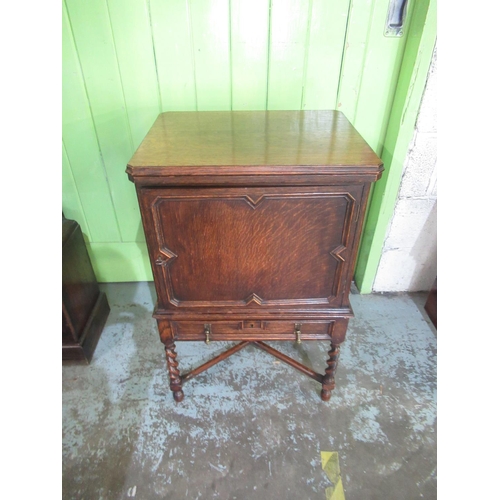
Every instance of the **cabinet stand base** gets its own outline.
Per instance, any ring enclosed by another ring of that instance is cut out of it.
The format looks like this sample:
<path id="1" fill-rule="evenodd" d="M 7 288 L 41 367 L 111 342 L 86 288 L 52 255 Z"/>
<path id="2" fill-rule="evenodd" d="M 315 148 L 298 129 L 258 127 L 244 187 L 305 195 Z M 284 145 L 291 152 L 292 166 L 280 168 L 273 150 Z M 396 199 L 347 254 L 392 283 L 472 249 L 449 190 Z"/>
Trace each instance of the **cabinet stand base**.
<path id="1" fill-rule="evenodd" d="M 318 373 L 261 341 L 243 341 L 232 347 L 205 363 L 187 373 L 181 375 L 178 368 L 177 355 L 174 341 L 170 340 L 165 346 L 166 357 L 170 380 L 170 388 L 173 393 L 174 400 L 177 402 L 183 401 L 184 395 L 182 388 L 182 384 L 186 381 L 191 379 L 218 363 L 229 357 L 249 345 L 253 345 L 258 348 L 270 354 L 293 367 L 304 374 L 322 384 L 321 397 L 322 401 L 328 401 L 331 397 L 331 392 L 335 387 L 335 372 L 337 367 L 340 350 L 340 346 L 331 342 L 331 349 L 328 353 L 327 367 L 324 375 Z"/>

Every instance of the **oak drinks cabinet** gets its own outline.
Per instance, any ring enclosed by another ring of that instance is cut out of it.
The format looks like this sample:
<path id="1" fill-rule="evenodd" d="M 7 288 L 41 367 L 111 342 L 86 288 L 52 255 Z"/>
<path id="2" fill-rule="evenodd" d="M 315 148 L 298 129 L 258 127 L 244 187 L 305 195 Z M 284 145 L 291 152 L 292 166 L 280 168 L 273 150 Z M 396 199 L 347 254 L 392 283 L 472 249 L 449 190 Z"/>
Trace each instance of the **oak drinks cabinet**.
<path id="1" fill-rule="evenodd" d="M 383 169 L 381 161 L 340 111 L 206 111 L 202 112 L 168 112 L 160 114 L 127 166 L 128 177 L 135 183 L 157 295 L 154 317 L 157 321 L 161 341 L 165 347 L 171 389 L 176 401 L 182 401 L 184 382 L 248 345 L 252 345 L 270 353 L 322 384 L 321 398 L 328 401 L 335 384 L 334 378 L 341 344 L 345 338 L 348 321 L 353 315 L 349 300 L 349 292 L 371 183 L 380 178 Z M 326 372 L 319 374 L 264 343 L 270 341 L 294 341 L 327 340 L 332 344 L 326 358 Z M 176 352 L 176 341 L 239 341 L 234 347 L 188 373 L 181 374 Z"/>

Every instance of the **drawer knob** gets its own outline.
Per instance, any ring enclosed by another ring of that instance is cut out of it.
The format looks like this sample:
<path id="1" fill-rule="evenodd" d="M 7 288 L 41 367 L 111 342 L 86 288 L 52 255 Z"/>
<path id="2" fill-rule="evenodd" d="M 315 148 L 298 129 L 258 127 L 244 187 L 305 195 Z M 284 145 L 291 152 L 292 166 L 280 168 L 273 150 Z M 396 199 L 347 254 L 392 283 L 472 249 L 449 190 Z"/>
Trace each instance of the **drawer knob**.
<path id="1" fill-rule="evenodd" d="M 206 337 L 205 342 L 208 345 L 210 342 L 211 328 L 211 324 L 204 324 L 204 333 Z"/>
<path id="2" fill-rule="evenodd" d="M 302 343 L 301 336 L 301 326 L 303 326 L 299 323 L 297 323 L 296 322 L 294 331 L 296 338 L 297 345 Z"/>

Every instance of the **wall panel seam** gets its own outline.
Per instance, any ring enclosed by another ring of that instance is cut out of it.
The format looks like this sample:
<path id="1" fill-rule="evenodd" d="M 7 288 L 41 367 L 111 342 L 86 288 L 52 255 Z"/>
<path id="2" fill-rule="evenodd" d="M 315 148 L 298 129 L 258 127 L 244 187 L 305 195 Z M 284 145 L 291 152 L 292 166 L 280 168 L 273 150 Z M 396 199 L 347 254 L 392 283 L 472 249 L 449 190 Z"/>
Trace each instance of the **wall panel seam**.
<path id="1" fill-rule="evenodd" d="M 89 242 L 93 242 L 93 239 L 90 227 L 86 217 L 77 183 L 75 179 L 71 164 L 71 161 L 67 152 L 65 144 L 62 138 L 62 144 L 64 153 L 67 159 L 70 174 L 73 181 L 78 198 L 78 204 L 80 207 L 83 218 L 89 234 L 88 235 Z"/>
<path id="2" fill-rule="evenodd" d="M 229 37 L 228 41 L 229 45 L 229 63 L 230 93 L 230 110 L 233 111 L 233 70 L 232 59 L 233 55 L 232 46 L 232 1 L 228 0 L 228 19 Z"/>
<path id="3" fill-rule="evenodd" d="M 356 123 L 359 101 L 359 95 L 362 87 L 365 74 L 365 68 L 368 49 L 369 44 L 368 41 L 371 34 L 372 27 L 376 0 L 372 0 L 370 14 L 370 18 L 366 32 L 365 43 L 363 54 L 362 63 L 362 69 L 359 81 L 358 90 L 358 97 L 356 100 L 356 104 L 355 111 L 353 115 L 353 125 L 357 124 Z"/>
<path id="4" fill-rule="evenodd" d="M 193 74 L 195 98 L 195 108 L 198 112 L 198 93 L 196 73 L 196 63 L 194 42 L 192 21 L 191 8 L 190 0 L 186 0 L 187 22 L 188 24 L 189 36 L 191 47 L 191 51 Z"/>
<path id="5" fill-rule="evenodd" d="M 158 97 L 159 112 L 161 113 L 163 109 L 160 87 L 160 82 L 158 72 L 158 68 L 156 54 L 156 50 L 154 36 L 154 30 L 153 26 L 151 8 L 151 4 L 150 0 L 146 0 L 146 6 L 148 13 L 149 22 L 150 28 L 151 40 L 155 70 L 157 87 Z"/>
<path id="6" fill-rule="evenodd" d="M 304 55 L 303 64 L 303 72 L 302 81 L 301 98 L 300 109 L 302 110 L 304 107 L 304 99 L 306 92 L 306 86 L 308 70 L 308 61 L 310 46 L 310 38 L 311 24 L 313 4 L 313 0 L 309 0 L 308 10 L 307 29 L 306 34 Z"/>
<path id="7" fill-rule="evenodd" d="M 127 101 L 123 85 L 123 81 L 121 69 L 118 54 L 116 49 L 116 45 L 114 32 L 110 14 L 108 0 L 105 0 L 107 15 L 108 13 L 108 21 L 110 28 L 112 38 L 113 42 L 113 50 L 118 70 L 118 74 L 120 79 L 120 83 L 121 91 L 123 99 L 125 106 L 125 113 L 128 127 L 127 128 L 129 135 L 130 150 L 133 151 L 134 150 L 130 120 L 129 116 L 128 111 Z"/>
<path id="8" fill-rule="evenodd" d="M 66 0 L 64 0 L 64 6 L 66 15 L 68 20 L 68 24 L 71 34 L 72 41 L 77 59 L 86 99 L 88 108 L 92 123 L 93 131 L 98 148 L 101 166 L 103 171 L 111 204 L 113 208 L 113 213 L 116 226 L 121 239 L 122 235 L 118 221 L 116 211 L 107 173 L 106 167 L 103 156 L 101 144 L 97 132 L 93 111 L 90 102 L 85 76 L 81 62 L 77 44 L 75 40 L 73 27 L 67 6 Z"/>
<path id="9" fill-rule="evenodd" d="M 266 85 L 266 102 L 265 109 L 268 110 L 269 85 L 270 65 L 270 58 L 272 30 L 272 0 L 269 0 L 268 7 L 268 34 L 267 57 L 267 62 Z"/>
<path id="10" fill-rule="evenodd" d="M 337 90 L 335 101 L 335 109 L 338 109 L 340 95 L 344 70 L 344 64 L 346 56 L 346 51 L 348 40 L 348 33 L 350 20 L 351 16 L 352 6 L 352 1 L 354 0 L 349 0 L 349 3 L 347 11 L 347 16 L 344 33 L 344 41 L 342 47 L 341 61 L 340 65 Z"/>

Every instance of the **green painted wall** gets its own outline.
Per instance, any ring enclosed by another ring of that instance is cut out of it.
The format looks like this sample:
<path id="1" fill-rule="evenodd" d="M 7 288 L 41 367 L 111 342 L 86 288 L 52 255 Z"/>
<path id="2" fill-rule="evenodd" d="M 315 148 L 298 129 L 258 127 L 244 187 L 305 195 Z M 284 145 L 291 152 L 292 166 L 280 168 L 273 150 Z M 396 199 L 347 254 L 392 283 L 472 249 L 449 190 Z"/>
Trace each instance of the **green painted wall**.
<path id="1" fill-rule="evenodd" d="M 127 162 L 160 112 L 172 110 L 288 109 L 338 109 L 344 112 L 378 154 L 382 153 L 407 38 L 388 38 L 383 35 L 389 0 L 191 0 L 66 0 L 63 5 L 63 212 L 81 224 L 99 282 L 152 280 L 134 187 L 124 173 Z"/>
<path id="2" fill-rule="evenodd" d="M 413 137 L 421 101 L 436 40 L 437 28 L 436 0 L 421 0 L 415 4 L 411 21 L 408 25 L 407 41 L 397 84 L 386 134 L 381 155 L 385 169 L 384 175 L 373 187 L 370 207 L 366 220 L 355 273 L 355 280 L 361 293 L 370 293 L 374 283 L 388 228 L 396 203 L 405 161 L 410 143 Z"/>

